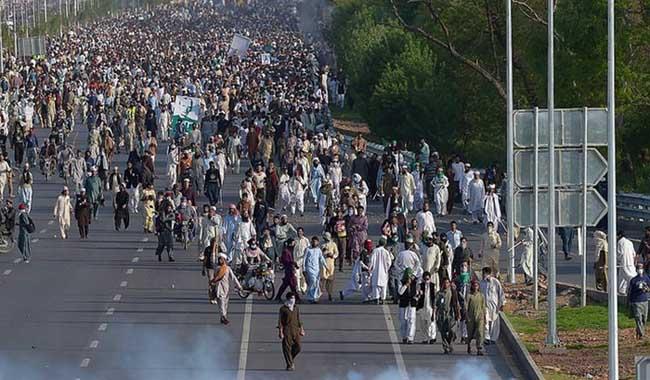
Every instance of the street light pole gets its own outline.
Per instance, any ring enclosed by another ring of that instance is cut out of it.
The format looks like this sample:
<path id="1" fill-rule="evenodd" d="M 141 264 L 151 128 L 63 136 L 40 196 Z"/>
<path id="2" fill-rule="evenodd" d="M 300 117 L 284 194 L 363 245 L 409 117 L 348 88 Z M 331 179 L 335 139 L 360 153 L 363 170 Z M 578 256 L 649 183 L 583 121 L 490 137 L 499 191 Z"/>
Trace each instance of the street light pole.
<path id="1" fill-rule="evenodd" d="M 557 335 L 556 306 L 556 217 L 555 174 L 555 139 L 554 90 L 554 0 L 548 0 L 548 89 L 548 134 L 549 138 L 548 147 L 548 159 L 549 163 L 548 184 L 549 215 L 548 226 L 548 248 L 549 253 L 548 262 L 548 329 L 547 333 L 546 344 L 554 347 L 559 345 L 559 339 Z"/>
<path id="2" fill-rule="evenodd" d="M 608 94 L 607 98 L 608 108 L 608 231 L 608 304 L 608 354 L 609 380 L 618 380 L 619 376 L 618 369 L 618 323 L 617 319 L 618 313 L 617 272 L 617 253 L 616 235 L 617 221 L 616 198 L 616 151 L 615 128 L 615 23 L 614 0 L 608 0 L 608 73 L 607 88 Z"/>
<path id="3" fill-rule="evenodd" d="M 507 141 L 507 198 L 506 209 L 508 222 L 507 233 L 508 245 L 507 243 L 508 261 L 508 277 L 511 284 L 515 284 L 515 263 L 514 240 L 514 154 L 513 140 L 514 138 L 513 125 L 513 85 L 512 28 L 512 0 L 506 0 L 506 16 L 507 56 Z"/>

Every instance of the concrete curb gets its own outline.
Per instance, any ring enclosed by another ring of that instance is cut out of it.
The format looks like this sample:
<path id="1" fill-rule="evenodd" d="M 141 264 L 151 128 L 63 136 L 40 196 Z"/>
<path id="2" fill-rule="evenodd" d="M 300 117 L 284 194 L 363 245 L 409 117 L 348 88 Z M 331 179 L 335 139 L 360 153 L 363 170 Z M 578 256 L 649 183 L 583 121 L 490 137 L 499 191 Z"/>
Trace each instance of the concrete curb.
<path id="1" fill-rule="evenodd" d="M 500 312 L 501 333 L 500 340 L 508 351 L 510 351 L 515 362 L 525 379 L 530 380 L 544 380 L 544 376 L 539 369 L 525 346 L 504 313 Z"/>

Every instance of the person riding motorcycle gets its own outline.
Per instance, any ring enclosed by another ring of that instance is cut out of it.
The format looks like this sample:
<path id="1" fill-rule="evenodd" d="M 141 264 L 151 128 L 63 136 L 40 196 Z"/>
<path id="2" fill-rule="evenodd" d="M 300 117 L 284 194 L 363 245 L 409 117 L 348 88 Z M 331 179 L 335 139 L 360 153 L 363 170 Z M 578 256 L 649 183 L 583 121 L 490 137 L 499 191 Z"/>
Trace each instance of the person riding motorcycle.
<path id="1" fill-rule="evenodd" d="M 252 238 L 247 241 L 248 246 L 245 251 L 244 259 L 240 267 L 240 275 L 244 277 L 243 286 L 249 288 L 254 288 L 255 284 L 256 271 L 264 264 L 271 264 L 271 259 L 258 247 L 256 239 Z"/>
<path id="2" fill-rule="evenodd" d="M 188 240 L 191 241 L 193 240 L 195 233 L 195 227 L 197 224 L 198 217 L 197 213 L 195 209 L 192 205 L 188 203 L 187 199 L 183 196 L 180 203 L 175 212 L 176 214 L 176 236 L 178 241 L 182 241 L 182 231 L 183 225 L 186 225 L 188 232 Z"/>

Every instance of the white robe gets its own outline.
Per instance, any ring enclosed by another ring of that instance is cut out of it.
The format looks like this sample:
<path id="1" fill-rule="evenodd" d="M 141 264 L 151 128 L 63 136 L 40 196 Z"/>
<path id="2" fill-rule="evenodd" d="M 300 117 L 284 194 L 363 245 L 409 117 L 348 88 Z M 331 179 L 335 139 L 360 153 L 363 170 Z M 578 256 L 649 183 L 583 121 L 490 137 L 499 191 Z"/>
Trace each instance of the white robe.
<path id="1" fill-rule="evenodd" d="M 623 237 L 617 241 L 617 264 L 619 268 L 618 277 L 619 277 L 618 290 L 620 294 L 627 294 L 628 285 L 630 280 L 636 276 L 636 270 L 634 261 L 636 254 L 633 244 L 629 239 Z"/>
<path id="2" fill-rule="evenodd" d="M 468 187 L 469 201 L 468 207 L 468 211 L 473 213 L 483 211 L 483 202 L 485 195 L 485 187 L 482 179 L 473 180 L 469 183 Z"/>
<path id="3" fill-rule="evenodd" d="M 416 216 L 418 230 L 420 237 L 424 231 L 429 232 L 430 236 L 431 236 L 436 232 L 436 228 L 434 219 L 432 211 L 427 211 L 421 210 L 423 211 L 418 212 Z"/>
<path id="4" fill-rule="evenodd" d="M 486 195 L 483 202 L 484 205 L 485 219 L 486 226 L 488 222 L 492 222 L 494 226 L 495 230 L 498 230 L 501 217 L 501 213 L 499 200 L 497 193 Z"/>
<path id="5" fill-rule="evenodd" d="M 404 204 L 403 211 L 405 212 L 413 210 L 413 205 L 415 197 L 415 182 L 413 177 L 410 173 L 406 172 L 405 174 L 401 174 L 399 178 L 399 188 Z"/>
<path id="6" fill-rule="evenodd" d="M 389 280 L 389 272 L 392 262 L 392 258 L 390 252 L 383 247 L 378 247 L 373 250 L 370 260 L 369 272 L 371 273 L 371 283 L 373 288 L 380 287 L 386 287 Z"/>
<path id="7" fill-rule="evenodd" d="M 422 273 L 422 267 L 419 255 L 415 252 L 407 249 L 400 252 L 397 257 L 395 265 L 399 279 L 403 276 L 404 271 L 409 268 L 413 271 L 414 275 L 418 278 L 420 278 Z"/>
<path id="8" fill-rule="evenodd" d="M 470 198 L 469 189 L 469 185 L 474 177 L 474 173 L 471 169 L 469 172 L 464 173 L 459 184 L 462 198 L 463 206 L 469 211 L 468 207 Z"/>
<path id="9" fill-rule="evenodd" d="M 485 338 L 497 342 L 500 332 L 500 326 L 499 313 L 500 309 L 506 302 L 502 286 L 500 282 L 495 277 L 490 277 L 489 279 L 485 279 L 480 282 L 480 290 L 485 299 L 486 307 L 486 333 Z"/>
<path id="10" fill-rule="evenodd" d="M 436 291 L 440 288 L 438 271 L 439 271 L 441 260 L 441 252 L 439 246 L 434 243 L 431 247 L 423 246 L 422 260 L 422 264 L 423 272 L 429 272 L 431 275 L 431 281 L 435 286 Z"/>

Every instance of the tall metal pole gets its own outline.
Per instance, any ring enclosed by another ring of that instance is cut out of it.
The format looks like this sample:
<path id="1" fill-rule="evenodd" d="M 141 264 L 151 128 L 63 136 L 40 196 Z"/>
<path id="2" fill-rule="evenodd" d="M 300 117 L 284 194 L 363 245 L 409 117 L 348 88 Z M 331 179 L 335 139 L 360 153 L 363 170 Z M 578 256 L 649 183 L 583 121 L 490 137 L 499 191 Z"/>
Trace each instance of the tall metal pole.
<path id="1" fill-rule="evenodd" d="M 38 12 L 37 7 L 37 2 L 36 0 L 32 0 L 32 4 L 33 28 L 36 28 L 37 20 L 37 16 Z"/>
<path id="2" fill-rule="evenodd" d="M 44 6 L 44 21 L 46 25 L 48 21 L 47 11 L 48 13 L 48 7 L 47 0 L 43 0 Z"/>
<path id="3" fill-rule="evenodd" d="M 512 33 L 512 4 L 511 0 L 506 0 L 506 24 L 507 46 L 507 129 L 507 200 L 506 209 L 508 224 L 507 239 L 508 237 L 508 276 L 511 284 L 515 284 L 515 262 L 514 237 L 514 170 L 513 115 L 513 76 Z"/>
<path id="4" fill-rule="evenodd" d="M 62 38 L 63 34 L 63 19 L 62 4 L 62 0 L 59 0 L 58 7 L 59 5 L 59 12 L 58 12 L 60 24 L 60 35 Z"/>
<path id="5" fill-rule="evenodd" d="M 17 34 L 16 13 L 16 0 L 12 0 L 12 20 L 14 36 L 14 48 L 15 58 L 18 58 L 18 41 Z"/>
<path id="6" fill-rule="evenodd" d="M 534 201 L 533 210 L 534 214 L 533 257 L 533 297 L 534 309 L 538 311 L 539 305 L 539 294 L 538 273 L 539 269 L 538 265 L 539 249 L 539 178 L 539 108 L 535 106 L 534 113 L 535 120 L 534 123 L 534 185 L 533 193 Z"/>
<path id="7" fill-rule="evenodd" d="M 581 241 L 582 254 L 581 261 L 582 287 L 581 298 L 581 306 L 585 308 L 587 301 L 587 190 L 588 182 L 587 184 L 588 176 L 587 169 L 588 151 L 588 109 L 586 106 L 583 111 L 584 112 L 583 137 L 583 181 L 582 192 L 583 190 L 582 199 L 582 224 L 580 237 Z"/>
<path id="8" fill-rule="evenodd" d="M 0 73 L 3 74 L 4 72 L 4 60 L 5 54 L 4 56 L 3 36 L 3 32 L 2 25 L 4 22 L 3 17 L 4 5 L 4 1 L 3 1 L 1 2 L 0 3 Z"/>
<path id="9" fill-rule="evenodd" d="M 555 172 L 555 140 L 554 123 L 555 123 L 554 96 L 554 0 L 548 0 L 548 113 L 548 125 L 549 141 L 548 145 L 549 163 L 548 191 L 549 209 L 548 234 L 549 257 L 548 258 L 548 328 L 546 344 L 550 346 L 556 346 L 560 343 L 557 334 L 556 311 L 556 221 Z"/>
<path id="10" fill-rule="evenodd" d="M 615 23 L 614 0 L 608 0 L 608 116 L 608 241 L 608 307 L 609 326 L 608 348 L 609 380 L 618 380 L 619 376 L 618 369 L 618 324 L 617 317 L 618 311 L 616 253 L 616 235 L 617 221 L 616 198 L 616 151 L 615 128 Z"/>

